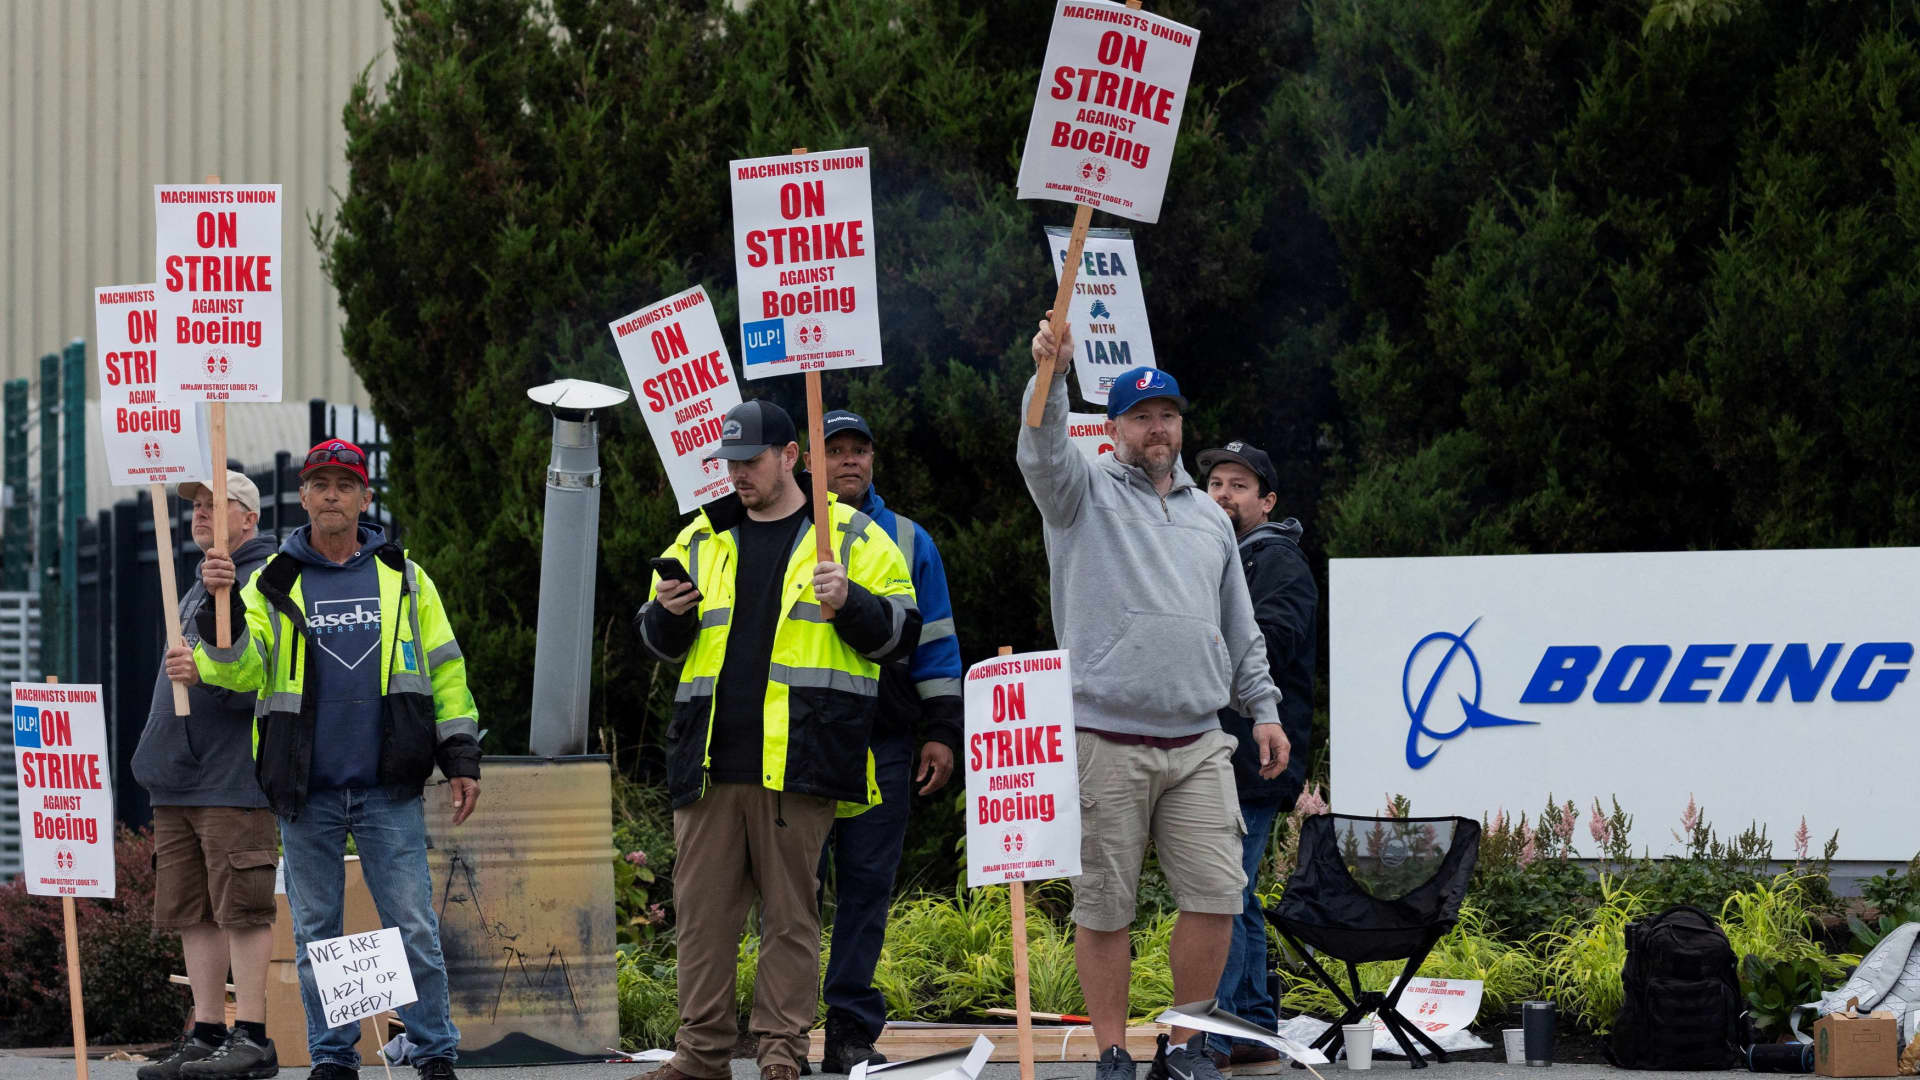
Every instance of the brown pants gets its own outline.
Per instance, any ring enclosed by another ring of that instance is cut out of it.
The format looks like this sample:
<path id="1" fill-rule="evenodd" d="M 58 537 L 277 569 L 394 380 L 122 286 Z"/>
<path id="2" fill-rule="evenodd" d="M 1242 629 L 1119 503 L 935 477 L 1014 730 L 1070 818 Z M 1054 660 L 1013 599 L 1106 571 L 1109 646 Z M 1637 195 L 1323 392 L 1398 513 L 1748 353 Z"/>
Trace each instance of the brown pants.
<path id="1" fill-rule="evenodd" d="M 835 817 L 835 802 L 820 797 L 772 791 L 753 784 L 715 784 L 700 799 L 675 811 L 675 882 L 680 1020 L 673 1067 L 689 1077 L 711 1080 L 727 1079 L 737 1031 L 735 997 L 737 955 L 745 920 L 756 894 L 759 900 L 761 938 L 750 1028 L 758 1040 L 758 1064 L 798 1066 L 805 1060 L 817 1003 L 821 930 L 816 875 L 821 850 Z"/>

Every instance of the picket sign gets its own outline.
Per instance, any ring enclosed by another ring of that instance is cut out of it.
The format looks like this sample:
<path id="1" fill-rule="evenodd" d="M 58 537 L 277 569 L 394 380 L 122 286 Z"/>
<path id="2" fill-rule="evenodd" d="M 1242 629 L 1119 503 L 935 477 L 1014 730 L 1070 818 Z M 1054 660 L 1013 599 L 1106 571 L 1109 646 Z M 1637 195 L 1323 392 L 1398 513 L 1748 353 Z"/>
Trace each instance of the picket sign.
<path id="1" fill-rule="evenodd" d="M 171 410 L 176 429 L 143 431 L 128 419 L 145 417 L 150 427 L 161 428 L 165 410 L 156 401 L 159 390 L 153 284 L 99 287 L 95 291 L 102 436 L 111 478 L 116 485 L 145 481 L 149 487 L 168 647 L 182 647 L 166 483 L 206 479 L 204 472 L 210 452 L 199 404 L 175 399 Z M 175 716 L 189 715 L 189 696 L 184 684 L 171 683 Z"/>
<path id="2" fill-rule="evenodd" d="M 61 897 L 64 929 L 65 956 L 69 987 L 70 1007 L 77 1080 L 89 1080 L 89 1066 L 86 1049 L 82 977 L 80 969 L 75 897 L 64 892 Z M 58 684 L 59 678 L 55 675 L 43 675 L 43 681 L 49 684 Z M 24 830 L 26 817 L 22 814 L 22 825 Z"/>
<path id="3" fill-rule="evenodd" d="M 1068 326 L 1068 311 L 1095 203 L 1112 213 L 1147 221 L 1157 221 L 1166 175 L 1190 74 L 1197 31 L 1160 18 L 1135 17 L 1140 38 L 1129 38 L 1120 30 L 1105 31 L 1097 68 L 1080 68 L 1082 101 L 1089 85 L 1098 85 L 1109 99 L 1113 89 L 1137 83 L 1136 89 L 1160 104 L 1136 120 L 1112 114 L 1100 123 L 1131 135 L 1122 141 L 1111 132 L 1096 133 L 1094 149 L 1124 141 L 1138 157 L 1130 162 L 1110 155 L 1110 165 L 1088 158 L 1080 164 L 1079 175 L 1098 187 L 1112 181 L 1129 193 L 1127 197 L 1048 177 L 1061 163 L 1056 149 L 1064 144 L 1044 136 L 1047 102 L 1071 94 L 1070 66 L 1054 68 L 1056 44 L 1064 51 L 1070 47 L 1062 30 L 1066 18 L 1090 19 L 1108 5 L 1098 0 L 1073 5 L 1064 0 L 1058 6 L 1044 71 L 1055 70 L 1055 93 L 1043 82 L 1039 90 L 1023 156 L 1018 193 L 1022 198 L 1052 198 L 1076 203 L 1075 218 L 1050 317 L 1050 330 L 1057 342 Z M 1057 357 L 1050 355 L 1038 360 L 1034 393 L 1026 415 L 1027 427 L 1040 427 Z M 1157 59 L 1166 48 L 1179 50 L 1166 59 L 1153 60 L 1154 84 L 1107 70 L 1117 62 L 1132 73 L 1146 73 L 1151 49 Z M 1142 0 L 1127 0 L 1124 10 L 1139 10 Z M 1121 51 L 1117 58 L 1106 53 L 1108 41 Z M 1085 49 L 1084 39 L 1072 46 Z"/>

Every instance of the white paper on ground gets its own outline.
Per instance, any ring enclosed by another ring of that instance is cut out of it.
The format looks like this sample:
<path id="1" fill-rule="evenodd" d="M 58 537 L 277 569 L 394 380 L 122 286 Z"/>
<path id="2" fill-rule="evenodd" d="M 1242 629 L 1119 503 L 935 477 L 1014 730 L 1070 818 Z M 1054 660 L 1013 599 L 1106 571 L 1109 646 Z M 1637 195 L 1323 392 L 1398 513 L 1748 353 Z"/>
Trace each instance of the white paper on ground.
<path id="1" fill-rule="evenodd" d="M 1279 1021 L 1279 1034 L 1308 1045 L 1332 1026 L 1330 1022 L 1308 1016 L 1297 1016 Z M 1444 1050 L 1450 1052 L 1492 1048 L 1490 1044 L 1473 1035 L 1470 1031 L 1463 1028 L 1440 1033 L 1431 1038 Z M 1373 1048 L 1375 1054 L 1404 1055 L 1396 1040 L 1383 1027 L 1376 1024 Z"/>
<path id="2" fill-rule="evenodd" d="M 633 1052 L 622 1051 L 612 1048 L 604 1048 L 615 1055 L 617 1060 L 641 1063 L 657 1062 L 662 1063 L 669 1061 L 673 1058 L 675 1051 L 670 1049 L 652 1049 Z"/>
<path id="3" fill-rule="evenodd" d="M 1264 1029 L 1218 1007 L 1215 999 L 1173 1006 L 1156 1018 L 1158 1022 L 1262 1042 L 1279 1050 L 1294 1060 L 1309 1065 L 1330 1064 L 1325 1055 L 1299 1040 L 1283 1029 L 1277 1032 Z"/>
<path id="4" fill-rule="evenodd" d="M 976 1080 L 993 1052 L 994 1043 L 982 1035 L 967 1049 L 949 1051 L 903 1062 L 890 1062 L 869 1067 L 865 1062 L 857 1063 L 849 1076 L 849 1080 L 863 1080 L 867 1077 L 884 1075 L 889 1080 Z"/>

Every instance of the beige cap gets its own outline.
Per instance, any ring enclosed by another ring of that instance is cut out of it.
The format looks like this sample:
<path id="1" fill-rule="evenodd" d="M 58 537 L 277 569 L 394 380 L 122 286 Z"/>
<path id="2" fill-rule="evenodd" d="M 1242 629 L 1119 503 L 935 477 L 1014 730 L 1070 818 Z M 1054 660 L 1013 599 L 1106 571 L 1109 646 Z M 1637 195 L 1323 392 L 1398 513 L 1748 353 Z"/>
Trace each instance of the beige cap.
<path id="1" fill-rule="evenodd" d="M 258 513 L 260 506 L 260 497 L 257 487 L 252 480 L 242 473 L 234 470 L 227 470 L 227 494 L 229 500 L 238 502 L 247 510 Z M 207 486 L 197 481 L 188 481 L 178 485 L 177 492 L 179 496 L 190 501 L 196 498 L 202 488 Z"/>

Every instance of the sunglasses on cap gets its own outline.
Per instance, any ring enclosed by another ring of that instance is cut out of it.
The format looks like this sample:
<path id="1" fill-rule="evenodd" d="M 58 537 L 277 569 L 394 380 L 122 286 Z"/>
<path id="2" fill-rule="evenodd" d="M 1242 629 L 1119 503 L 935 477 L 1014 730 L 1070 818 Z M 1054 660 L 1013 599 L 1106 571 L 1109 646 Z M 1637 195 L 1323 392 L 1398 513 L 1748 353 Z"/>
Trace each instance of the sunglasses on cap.
<path id="1" fill-rule="evenodd" d="M 345 448 L 322 447 L 311 451 L 305 460 L 302 470 L 328 464 L 364 468 L 367 464 L 365 456 L 357 451 Z"/>

